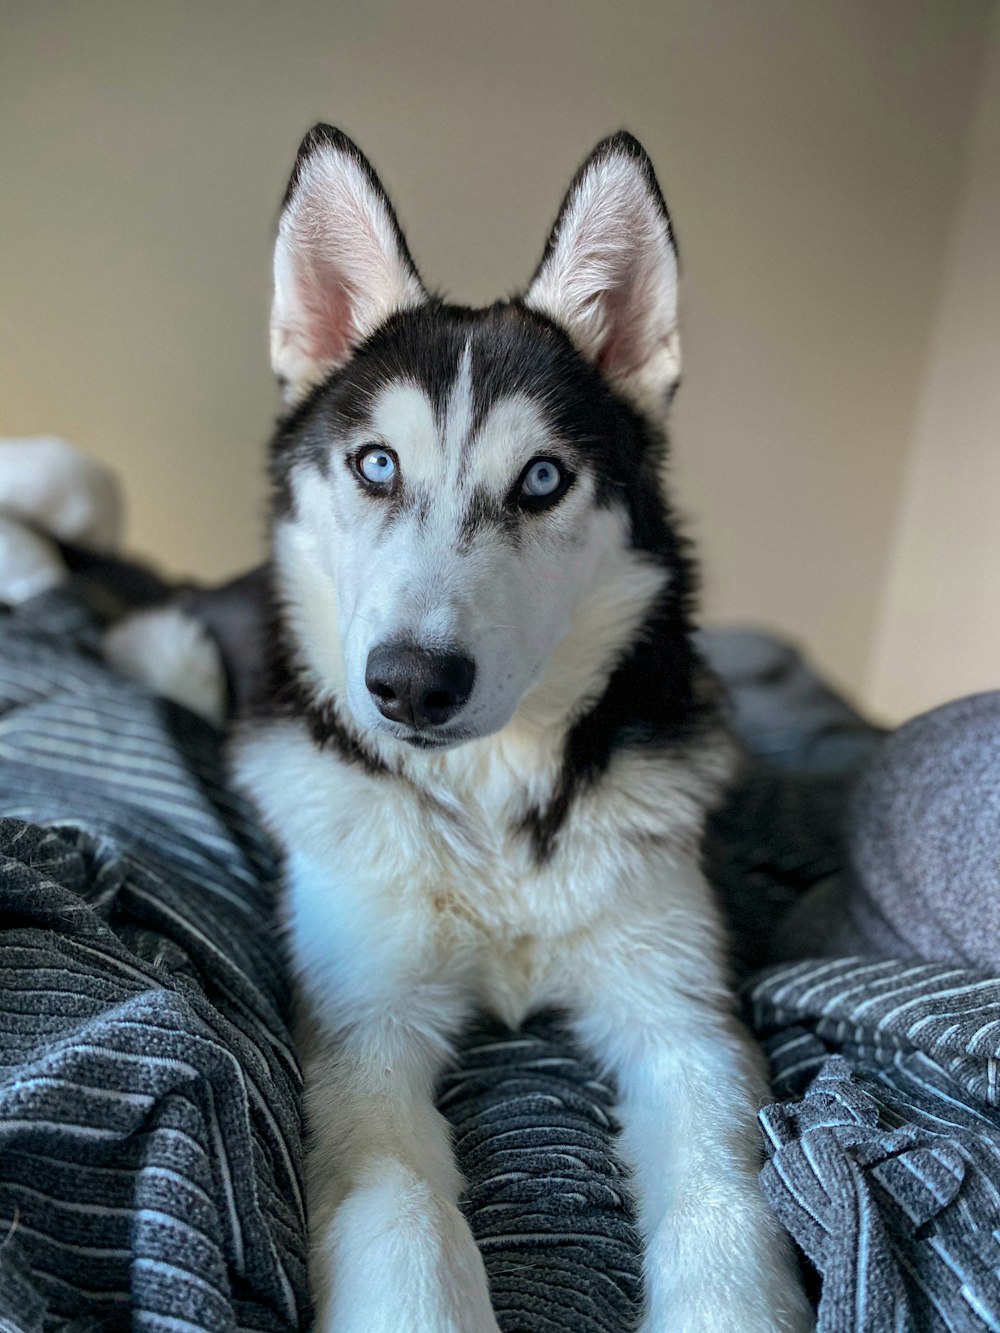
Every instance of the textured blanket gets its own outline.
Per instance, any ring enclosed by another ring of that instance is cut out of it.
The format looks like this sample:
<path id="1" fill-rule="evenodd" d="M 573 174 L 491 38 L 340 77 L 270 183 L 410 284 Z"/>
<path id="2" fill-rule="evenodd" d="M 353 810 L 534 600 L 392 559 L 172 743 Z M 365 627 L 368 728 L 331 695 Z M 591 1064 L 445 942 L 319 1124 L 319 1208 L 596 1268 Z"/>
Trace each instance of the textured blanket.
<path id="1" fill-rule="evenodd" d="M 298 1069 L 290 1048 L 283 962 L 273 919 L 274 863 L 247 810 L 224 786 L 217 733 L 109 673 L 95 655 L 95 621 L 72 586 L 0 616 L 0 1328 L 6 1333 L 140 1329 L 187 1333 L 307 1329 Z M 962 971 L 908 963 L 800 963 L 756 976 L 747 990 L 753 1016 L 772 1053 L 778 1101 L 762 1113 L 770 1159 L 763 1180 L 776 1209 L 821 1275 L 821 1330 L 1000 1328 L 996 1234 L 1000 1179 L 995 1048 L 1000 1026 L 1000 985 Z M 553 1016 L 539 1016 L 516 1034 L 488 1024 L 468 1035 L 440 1094 L 469 1186 L 465 1205 L 485 1259 L 504 1333 L 620 1333 L 633 1325 L 640 1303 L 639 1259 L 626 1178 L 613 1153 L 612 1092 L 581 1062 Z M 750 770 L 713 827 L 708 860 L 728 907 L 743 922 L 744 968 L 761 961 L 770 922 L 802 891 L 837 868 L 836 824 L 851 771 L 876 738 L 827 695 L 808 704 L 821 727 L 787 726 L 803 703 L 796 663 L 746 665 L 764 644 L 717 640 L 719 663 L 735 684 L 738 726 L 769 762 Z M 784 708 L 761 706 L 763 681 L 793 683 Z"/>
<path id="2" fill-rule="evenodd" d="M 819 1327 L 825 1333 L 1000 1329 L 1000 1087 L 1000 984 L 962 969 L 912 963 L 856 959 L 792 964 L 756 980 L 749 992 L 755 1026 L 764 1037 L 774 1072 L 777 1102 L 761 1113 L 770 1158 L 762 1175 L 766 1193 L 787 1228 L 822 1275 Z"/>

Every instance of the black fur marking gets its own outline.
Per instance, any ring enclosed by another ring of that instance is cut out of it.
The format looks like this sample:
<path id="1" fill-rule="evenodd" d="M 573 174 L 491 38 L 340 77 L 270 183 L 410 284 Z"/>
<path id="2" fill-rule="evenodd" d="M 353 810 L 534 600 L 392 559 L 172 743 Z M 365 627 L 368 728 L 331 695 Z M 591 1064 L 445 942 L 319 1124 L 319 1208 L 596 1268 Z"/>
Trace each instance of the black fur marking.
<path id="1" fill-rule="evenodd" d="M 563 330 L 516 300 L 476 311 L 429 299 L 425 305 L 393 315 L 361 345 L 347 364 L 314 389 L 279 422 L 271 442 L 271 472 L 278 518 L 292 514 L 291 468 L 307 463 L 325 469 L 337 441 L 372 429 L 371 410 L 381 391 L 390 383 L 411 382 L 427 394 L 437 417 L 443 419 L 463 348 L 470 341 L 472 358 L 473 418 L 469 439 L 473 439 L 494 406 L 505 396 L 522 395 L 536 402 L 541 416 L 573 455 L 572 463 L 588 466 L 595 476 L 598 504 L 613 501 L 619 489 L 620 462 L 631 467 L 641 451 L 661 449 L 647 429 L 638 448 L 631 439 L 637 417 L 611 390 L 600 374 L 580 356 Z"/>
<path id="2" fill-rule="evenodd" d="M 498 501 L 494 494 L 484 488 L 478 487 L 472 492 L 463 515 L 460 533 L 456 548 L 460 552 L 468 552 L 479 534 L 488 530 L 499 534 L 507 541 L 514 545 L 520 545 L 520 517 L 517 511 L 503 500 Z"/>
<path id="3" fill-rule="evenodd" d="M 576 722 L 567 735 L 559 780 L 547 806 L 527 811 L 521 826 L 532 842 L 537 862 L 546 862 L 556 849 L 558 837 L 574 798 L 603 775 L 616 751 L 627 749 L 651 749 L 674 750 L 695 740 L 699 733 L 710 731 L 719 721 L 716 703 L 695 699 L 693 670 L 702 670 L 687 637 L 671 633 L 666 620 L 645 627 L 653 636 L 638 647 L 613 673 L 604 694 L 595 707 Z M 678 639 L 679 656 L 672 662 L 668 659 L 670 639 Z"/>

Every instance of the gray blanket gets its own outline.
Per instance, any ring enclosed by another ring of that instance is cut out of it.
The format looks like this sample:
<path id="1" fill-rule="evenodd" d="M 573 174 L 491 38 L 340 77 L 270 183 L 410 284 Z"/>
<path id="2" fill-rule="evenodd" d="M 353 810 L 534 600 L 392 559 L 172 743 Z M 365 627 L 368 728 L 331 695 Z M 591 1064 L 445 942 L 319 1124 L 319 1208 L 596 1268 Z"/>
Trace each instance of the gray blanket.
<path id="1" fill-rule="evenodd" d="M 275 866 L 247 811 L 224 786 L 217 735 L 201 723 L 108 674 L 94 655 L 95 621 L 71 588 L 0 619 L 0 1222 L 0 1331 L 160 1329 L 172 1333 L 306 1329 L 309 1317 L 305 1283 L 298 1070 L 289 1046 L 283 961 L 272 918 Z M 996 1227 L 1000 1156 L 992 1027 L 974 1021 L 980 1007 L 999 1004 L 995 983 L 935 966 L 812 962 L 758 975 L 747 990 L 754 1020 L 770 1046 L 779 1100 L 762 1114 L 770 1158 L 763 1177 L 770 1199 L 822 1277 L 820 1328 L 834 1330 L 1000 1327 Z M 620 1333 L 634 1323 L 640 1296 L 638 1248 L 626 1178 L 613 1153 L 612 1094 L 580 1060 L 554 1017 L 541 1015 L 516 1034 L 488 1024 L 469 1034 L 440 1094 L 469 1186 L 465 1206 L 484 1253 L 500 1324 L 507 1333 Z M 771 922 L 802 892 L 837 868 L 836 824 L 852 771 L 877 738 L 829 695 L 810 695 L 794 658 L 756 670 L 750 641 L 715 643 L 736 691 L 738 725 L 768 761 L 750 769 L 712 829 L 708 860 L 727 905 L 742 922 L 745 969 L 763 958 Z M 785 709 L 763 703 L 769 678 L 772 704 L 791 679 Z"/>

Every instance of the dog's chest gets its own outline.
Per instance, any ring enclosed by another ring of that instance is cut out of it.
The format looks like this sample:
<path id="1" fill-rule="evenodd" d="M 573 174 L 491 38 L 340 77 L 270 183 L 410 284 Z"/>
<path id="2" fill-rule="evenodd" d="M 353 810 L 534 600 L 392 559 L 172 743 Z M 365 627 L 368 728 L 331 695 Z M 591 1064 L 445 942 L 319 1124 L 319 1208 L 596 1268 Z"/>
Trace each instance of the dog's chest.
<path id="1" fill-rule="evenodd" d="M 531 941 L 575 931 L 592 914 L 602 878 L 602 858 L 591 859 L 591 874 L 581 880 L 573 874 L 571 859 L 559 853 L 540 859 L 526 823 L 524 789 L 513 776 L 484 769 L 461 784 L 439 780 L 418 784 L 392 777 L 365 777 L 342 770 L 328 774 L 330 811 L 333 815 L 338 860 L 389 914 L 418 914 L 448 949 L 484 947 L 508 959 L 511 967 L 523 972 L 533 951 Z"/>
<path id="2" fill-rule="evenodd" d="M 358 950 L 387 947 L 396 938 L 434 957 L 443 972 L 463 971 L 489 1007 L 511 1019 L 532 1002 L 545 1000 L 542 978 L 550 973 L 561 942 L 613 908 L 620 881 L 621 852 L 604 821 L 569 822 L 554 854 L 540 860 L 524 824 L 524 788 L 519 791 L 515 777 L 482 769 L 462 788 L 439 780 L 420 786 L 389 774 L 371 774 L 318 749 L 295 725 L 281 723 L 245 736 L 236 750 L 237 777 L 255 801 L 288 857 L 287 914 L 298 961 L 307 971 L 332 969 L 344 940 L 355 939 Z"/>

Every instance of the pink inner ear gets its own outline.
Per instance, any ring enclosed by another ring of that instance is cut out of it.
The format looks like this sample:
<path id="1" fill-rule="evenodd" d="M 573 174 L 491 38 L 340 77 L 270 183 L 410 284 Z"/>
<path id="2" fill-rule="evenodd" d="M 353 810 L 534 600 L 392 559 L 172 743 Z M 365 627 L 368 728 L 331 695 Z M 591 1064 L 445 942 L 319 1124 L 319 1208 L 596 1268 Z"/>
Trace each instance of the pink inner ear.
<path id="1" fill-rule="evenodd" d="M 296 283 L 304 317 L 302 335 L 303 350 L 317 363 L 340 364 L 349 356 L 355 338 L 354 303 L 348 285 L 328 269 L 324 274 L 319 263 L 303 256 L 299 261 L 304 271 L 297 275 Z"/>
<path id="2" fill-rule="evenodd" d="M 641 304 L 640 284 L 633 265 L 618 285 L 605 291 L 601 297 L 604 311 L 606 334 L 596 359 L 597 367 L 610 377 L 627 376 L 640 368 L 644 360 L 643 335 L 646 316 Z"/>

